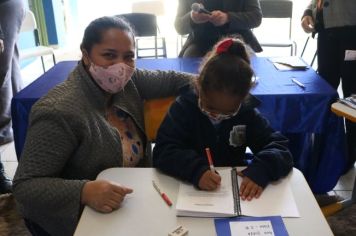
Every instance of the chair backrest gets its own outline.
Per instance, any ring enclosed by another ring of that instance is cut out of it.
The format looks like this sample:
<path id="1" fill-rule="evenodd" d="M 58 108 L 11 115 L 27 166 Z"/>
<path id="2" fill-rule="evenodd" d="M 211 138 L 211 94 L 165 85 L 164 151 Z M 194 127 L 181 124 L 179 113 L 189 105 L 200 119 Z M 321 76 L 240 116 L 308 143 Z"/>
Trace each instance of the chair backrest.
<path id="1" fill-rule="evenodd" d="M 263 17 L 266 18 L 292 18 L 293 6 L 293 2 L 290 0 L 260 0 L 260 4 L 262 12 Z"/>
<path id="2" fill-rule="evenodd" d="M 24 20 L 21 26 L 20 32 L 24 32 L 33 31 L 38 28 L 36 22 L 35 17 L 32 11 L 28 10 L 26 10 L 26 12 Z"/>
<path id="3" fill-rule="evenodd" d="M 39 34 L 36 21 L 34 14 L 31 10 L 27 9 L 25 15 L 25 17 L 20 29 L 20 32 L 32 32 L 34 35 L 35 42 L 36 46 L 39 46 L 40 44 Z"/>
<path id="4" fill-rule="evenodd" d="M 145 130 L 146 134 L 149 141 L 155 141 L 158 129 L 164 118 L 170 106 L 174 101 L 176 97 L 167 97 L 169 98 L 154 99 L 145 101 L 144 104 L 144 110 Z"/>
<path id="5" fill-rule="evenodd" d="M 131 25 L 134 29 L 136 38 L 136 54 L 137 58 L 150 58 L 167 57 L 166 48 L 165 37 L 157 37 L 158 33 L 157 19 L 154 14 L 144 13 L 130 13 L 124 14 L 117 15 L 126 19 Z M 153 40 L 150 41 L 154 43 L 153 46 L 148 46 L 153 44 L 149 43 L 147 39 L 145 46 L 139 46 L 145 44 L 145 38 L 141 37 L 153 37 Z M 143 43 L 139 44 L 139 41 Z M 158 41 L 162 43 L 160 45 Z"/>
<path id="6" fill-rule="evenodd" d="M 292 20 L 293 6 L 293 2 L 290 0 L 260 0 L 260 4 L 262 12 L 263 18 L 289 18 L 289 36 L 291 39 Z"/>
<path id="7" fill-rule="evenodd" d="M 147 13 L 130 13 L 126 14 L 121 14 L 117 16 L 123 17 L 129 22 L 134 29 L 136 34 L 136 36 L 141 37 L 153 36 L 157 36 L 157 20 L 155 15 Z"/>
<path id="8" fill-rule="evenodd" d="M 37 26 L 35 17 L 33 12 L 27 9 L 25 15 L 23 22 L 20 29 L 20 32 L 29 32 L 33 33 L 35 44 L 35 45 L 36 46 L 27 48 L 20 50 L 20 60 L 26 59 L 30 58 L 41 57 L 41 58 L 42 65 L 44 73 L 46 71 L 43 56 L 50 55 L 52 55 L 53 60 L 53 64 L 56 64 L 56 61 L 54 52 L 53 48 L 41 45 L 39 37 L 39 32 Z"/>
<path id="9" fill-rule="evenodd" d="M 157 16 L 165 15 L 164 4 L 162 0 L 153 0 L 151 1 L 145 1 L 133 2 L 132 5 L 132 12 L 135 13 L 148 13 L 153 14 Z"/>

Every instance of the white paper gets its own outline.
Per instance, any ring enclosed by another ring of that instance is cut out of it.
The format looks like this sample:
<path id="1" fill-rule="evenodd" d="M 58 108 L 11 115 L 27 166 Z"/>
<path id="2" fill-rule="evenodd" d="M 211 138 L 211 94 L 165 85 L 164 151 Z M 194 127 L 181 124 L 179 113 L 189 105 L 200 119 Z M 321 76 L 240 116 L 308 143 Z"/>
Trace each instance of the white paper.
<path id="1" fill-rule="evenodd" d="M 344 60 L 347 61 L 352 61 L 356 60 L 356 50 L 345 50 L 345 56 Z"/>
<path id="2" fill-rule="evenodd" d="M 234 208 L 232 188 L 231 179 L 231 167 L 225 170 L 227 171 L 219 170 L 219 173 L 222 179 L 221 186 L 217 190 L 213 191 L 204 191 L 196 189 L 195 187 L 189 184 L 181 183 L 179 189 L 178 198 L 176 206 L 177 211 L 177 215 L 192 216 L 210 217 L 227 216 L 234 216 Z"/>
<path id="3" fill-rule="evenodd" d="M 273 236 L 275 235 L 273 229 L 271 222 L 272 221 L 233 221 L 235 222 L 230 222 L 230 226 L 231 236 Z"/>
<path id="4" fill-rule="evenodd" d="M 284 65 L 285 67 L 289 67 L 289 69 L 304 69 L 308 67 L 306 63 L 299 57 L 295 56 L 288 56 L 284 57 L 273 57 L 268 59 L 273 62 L 275 66 L 281 65 Z M 276 64 L 277 62 L 277 65 Z"/>
<path id="5" fill-rule="evenodd" d="M 248 216 L 263 216 L 280 215 L 283 217 L 300 217 L 299 212 L 296 205 L 294 197 L 288 182 L 284 179 L 274 183 L 270 183 L 264 190 L 261 195 L 258 199 L 254 199 L 250 201 L 244 200 L 240 200 L 241 210 L 242 214 Z M 239 177 L 239 183 L 240 185 L 243 178 Z"/>

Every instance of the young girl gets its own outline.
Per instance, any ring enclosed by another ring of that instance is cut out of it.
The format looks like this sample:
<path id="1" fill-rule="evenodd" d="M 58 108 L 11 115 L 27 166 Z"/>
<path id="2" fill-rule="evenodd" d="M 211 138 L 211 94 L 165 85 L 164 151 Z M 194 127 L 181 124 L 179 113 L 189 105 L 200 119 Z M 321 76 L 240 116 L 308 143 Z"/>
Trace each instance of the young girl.
<path id="1" fill-rule="evenodd" d="M 240 193 L 243 200 L 247 199 L 258 198 L 267 184 L 287 175 L 293 166 L 293 160 L 287 146 L 289 141 L 278 132 L 273 131 L 266 119 L 262 117 L 255 108 L 259 103 L 257 99 L 249 94 L 252 82 L 253 71 L 244 44 L 238 39 L 227 38 L 217 43 L 213 49 L 206 57 L 202 64 L 200 73 L 193 86 L 187 86 L 171 107 L 158 132 L 153 157 L 154 166 L 169 174 L 190 182 L 202 190 L 215 190 L 219 185 L 221 180 L 219 174 L 210 170 L 205 148 L 210 148 L 215 166 L 230 166 L 247 165 L 245 158 L 246 147 L 250 148 L 254 155 L 250 163 L 239 175 L 243 177 L 240 189 Z"/>

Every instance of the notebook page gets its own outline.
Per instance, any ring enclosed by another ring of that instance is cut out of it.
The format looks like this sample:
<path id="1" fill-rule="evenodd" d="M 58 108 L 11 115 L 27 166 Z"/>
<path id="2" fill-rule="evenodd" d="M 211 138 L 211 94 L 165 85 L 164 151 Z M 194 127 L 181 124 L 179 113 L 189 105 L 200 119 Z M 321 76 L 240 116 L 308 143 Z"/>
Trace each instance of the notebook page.
<path id="1" fill-rule="evenodd" d="M 279 215 L 283 217 L 300 217 L 300 216 L 292 191 L 287 180 L 285 178 L 277 182 L 271 183 L 264 189 L 261 195 L 258 199 L 254 199 L 250 201 L 242 200 L 240 198 L 241 211 L 242 215 L 251 216 L 266 216 Z M 239 177 L 238 181 L 240 186 L 242 179 L 243 178 Z"/>
<path id="2" fill-rule="evenodd" d="M 213 191 L 204 191 L 196 189 L 195 187 L 189 184 L 181 183 L 179 189 L 178 198 L 176 206 L 178 216 L 186 216 L 209 217 L 213 217 L 234 216 L 234 205 L 231 178 L 231 168 L 219 170 L 219 174 L 222 178 L 221 185 L 217 190 Z"/>

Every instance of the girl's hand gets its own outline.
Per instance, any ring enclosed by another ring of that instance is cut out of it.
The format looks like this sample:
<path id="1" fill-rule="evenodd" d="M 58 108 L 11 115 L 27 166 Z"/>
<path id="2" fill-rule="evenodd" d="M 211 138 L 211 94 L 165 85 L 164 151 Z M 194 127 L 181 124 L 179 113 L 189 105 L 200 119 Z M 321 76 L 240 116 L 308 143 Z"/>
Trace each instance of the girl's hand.
<path id="1" fill-rule="evenodd" d="M 253 181 L 249 178 L 245 176 L 240 172 L 237 174 L 243 178 L 242 182 L 240 186 L 240 196 L 242 200 L 246 200 L 250 201 L 254 198 L 259 198 L 263 191 L 263 188 L 258 185 Z"/>
<path id="2" fill-rule="evenodd" d="M 199 181 L 199 188 L 203 190 L 207 190 L 211 191 L 216 189 L 220 186 L 221 180 L 221 179 L 220 175 L 215 172 L 210 171 L 212 170 L 207 170 L 201 177 Z"/>
<path id="3" fill-rule="evenodd" d="M 126 194 L 132 193 L 134 191 L 131 189 L 112 182 L 104 180 L 96 180 L 94 181 L 90 181 L 85 184 L 82 190 L 81 203 L 87 205 L 96 210 L 100 212 L 107 213 L 111 212 L 114 210 L 118 209 Z"/>

